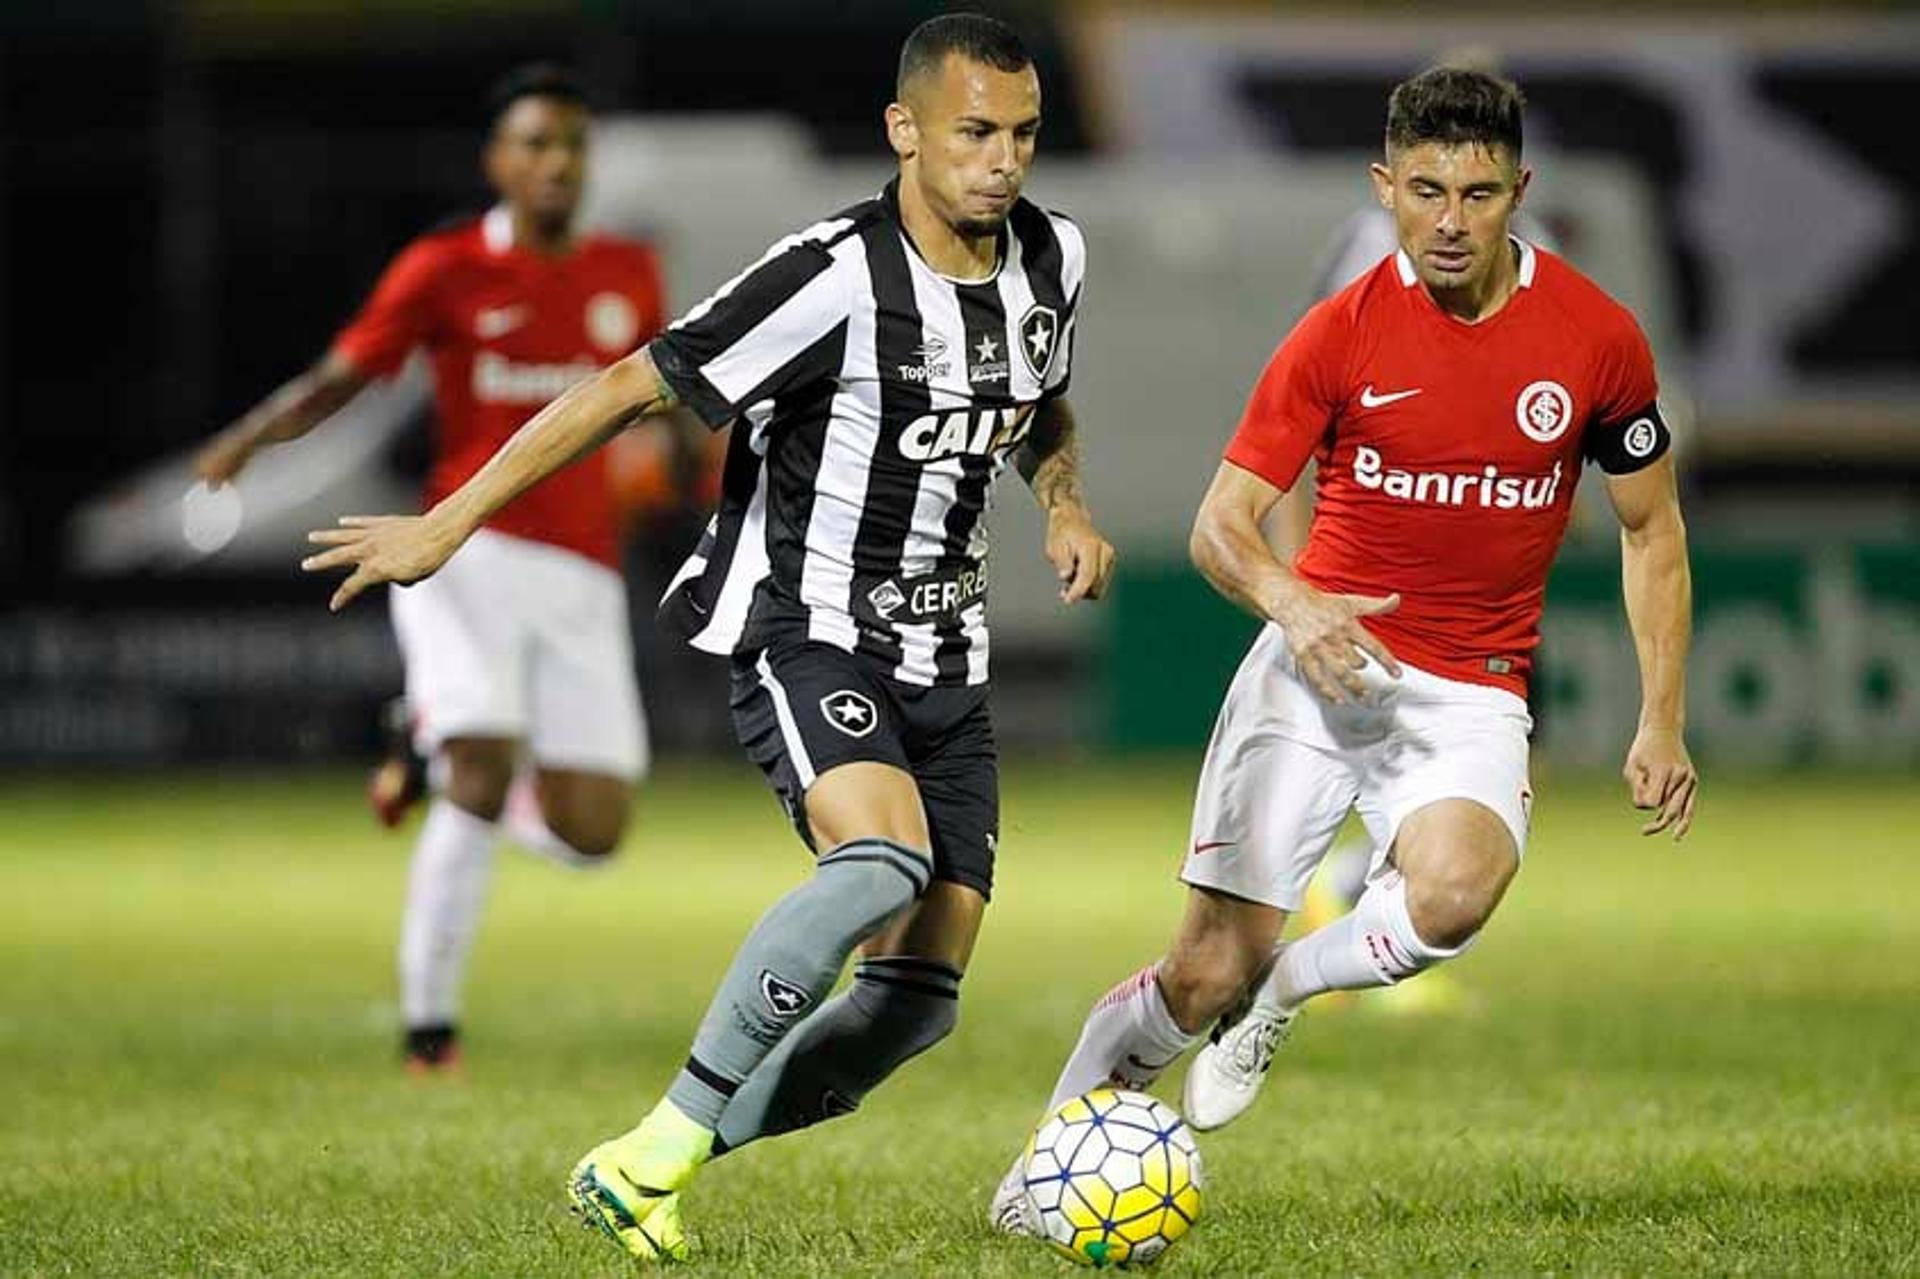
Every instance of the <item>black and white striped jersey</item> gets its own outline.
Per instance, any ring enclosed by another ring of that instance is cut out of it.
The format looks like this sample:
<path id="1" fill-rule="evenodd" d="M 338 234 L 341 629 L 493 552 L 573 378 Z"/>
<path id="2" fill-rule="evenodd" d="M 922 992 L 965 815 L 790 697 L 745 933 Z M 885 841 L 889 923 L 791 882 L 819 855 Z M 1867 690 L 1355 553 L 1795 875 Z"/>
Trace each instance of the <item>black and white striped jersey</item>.
<path id="1" fill-rule="evenodd" d="M 987 679 L 988 520 L 993 483 L 1026 436 L 1037 405 L 1066 391 L 1085 260 L 1084 240 L 1074 222 L 1021 199 L 1008 217 L 996 273 L 976 283 L 945 278 L 920 259 L 900 220 L 896 182 L 869 200 L 775 244 L 760 260 L 674 324 L 649 347 L 656 365 L 677 394 L 712 426 L 733 422 L 719 510 L 663 600 L 662 615 L 696 647 L 715 653 L 752 652 L 783 636 L 805 638 L 874 657 L 901 682 L 919 685 L 979 684 Z"/>

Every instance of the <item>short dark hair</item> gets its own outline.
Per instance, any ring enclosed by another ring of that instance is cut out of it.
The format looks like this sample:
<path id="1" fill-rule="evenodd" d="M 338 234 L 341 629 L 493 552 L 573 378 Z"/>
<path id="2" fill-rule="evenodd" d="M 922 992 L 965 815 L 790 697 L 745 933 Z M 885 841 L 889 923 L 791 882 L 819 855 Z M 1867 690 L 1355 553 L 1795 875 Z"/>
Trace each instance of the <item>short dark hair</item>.
<path id="1" fill-rule="evenodd" d="M 952 13 L 931 18 L 914 29 L 901 46 L 895 92 L 903 97 L 910 81 L 926 73 L 939 70 L 949 54 L 957 53 L 972 61 L 1006 72 L 1017 72 L 1033 65 L 1033 58 L 1016 30 L 997 19 L 978 13 Z"/>
<path id="2" fill-rule="evenodd" d="M 485 102 L 484 126 L 490 134 L 511 107 L 521 99 L 529 97 L 551 98 L 587 109 L 591 109 L 591 102 L 583 84 L 571 70 L 557 63 L 535 62 L 515 67 L 494 81 L 488 90 Z"/>
<path id="3" fill-rule="evenodd" d="M 1389 99 L 1386 133 L 1388 153 L 1425 143 L 1504 145 L 1517 162 L 1521 154 L 1523 94 L 1512 81 L 1486 71 L 1454 66 L 1436 66 L 1397 85 Z"/>

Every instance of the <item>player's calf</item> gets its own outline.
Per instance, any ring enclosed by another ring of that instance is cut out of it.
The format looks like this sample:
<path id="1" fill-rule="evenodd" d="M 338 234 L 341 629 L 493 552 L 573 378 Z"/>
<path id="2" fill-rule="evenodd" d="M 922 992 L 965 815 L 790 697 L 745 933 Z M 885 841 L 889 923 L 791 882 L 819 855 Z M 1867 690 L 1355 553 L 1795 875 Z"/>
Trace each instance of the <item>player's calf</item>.
<path id="1" fill-rule="evenodd" d="M 1271 963 L 1273 947 L 1287 916 L 1280 910 L 1207 887 L 1190 886 L 1182 923 L 1158 969 L 1157 981 L 1173 1019 L 1191 1035 L 1245 1003 L 1250 989 Z"/>
<path id="2" fill-rule="evenodd" d="M 717 1128 L 716 1152 L 738 1148 L 752 1141 L 789 1132 L 853 1112 L 872 1090 L 908 1060 L 928 1050 L 951 1033 L 958 1021 L 959 971 L 939 961 L 905 956 L 868 959 L 856 964 L 854 984 L 799 1025 L 752 1073 L 728 1103 Z"/>
<path id="3" fill-rule="evenodd" d="M 764 914 L 739 949 L 697 1032 L 690 1058 L 667 1094 L 680 1111 L 712 1131 L 749 1076 L 826 998 L 852 949 L 920 898 L 932 877 L 931 861 L 925 853 L 877 837 L 844 843 L 819 859 L 814 877 L 787 893 Z"/>
<path id="4" fill-rule="evenodd" d="M 1097 1002 L 1086 1021 L 1080 1038 L 1057 1082 L 1048 1109 L 1098 1086 L 1109 1085 L 1143 1091 L 1194 1042 L 1203 1027 L 1244 1000 L 1249 985 L 1260 973 L 1285 916 L 1279 910 L 1196 885 L 1189 891 L 1186 913 L 1166 959 L 1129 977 Z"/>
<path id="5" fill-rule="evenodd" d="M 1249 955 L 1198 954 L 1177 944 L 1159 966 L 1158 980 L 1166 1006 L 1174 1021 L 1189 1034 L 1197 1034 L 1200 1030 L 1245 1004 L 1250 984 L 1261 972 L 1260 957 Z"/>
<path id="6" fill-rule="evenodd" d="M 1289 1035 L 1296 1012 L 1309 999 L 1333 990 L 1358 990 L 1393 985 L 1462 952 L 1472 937 L 1456 946 L 1438 945 L 1420 933 L 1409 911 L 1407 881 L 1391 870 L 1371 883 L 1352 912 L 1281 948 L 1243 1016 L 1223 1027 L 1197 1057 L 1187 1079 L 1184 1106 L 1189 1122 L 1202 1131 L 1222 1126 L 1248 1110 L 1264 1085 L 1274 1057 Z"/>

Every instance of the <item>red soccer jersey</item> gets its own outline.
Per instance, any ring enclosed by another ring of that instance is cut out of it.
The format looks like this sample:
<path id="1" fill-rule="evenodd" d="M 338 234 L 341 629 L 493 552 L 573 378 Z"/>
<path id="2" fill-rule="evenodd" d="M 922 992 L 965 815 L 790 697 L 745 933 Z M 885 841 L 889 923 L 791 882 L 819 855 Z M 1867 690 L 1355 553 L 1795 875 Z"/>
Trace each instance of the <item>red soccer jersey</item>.
<path id="1" fill-rule="evenodd" d="M 588 235 L 565 255 L 547 256 L 513 244 L 511 215 L 500 209 L 417 239 L 396 257 L 357 316 L 337 337 L 333 350 L 369 376 L 390 377 L 415 347 L 425 347 L 432 361 L 437 411 L 433 462 L 424 497 L 429 507 L 462 485 L 529 418 L 568 387 L 624 356 L 657 333 L 666 321 L 664 293 L 656 257 L 648 246 L 608 236 Z M 488 528 L 561 547 L 616 566 L 616 521 L 604 451 L 597 451 L 532 488 L 495 515 Z"/>
<path id="2" fill-rule="evenodd" d="M 1226 458 L 1283 489 L 1293 486 L 1310 455 L 1318 461 L 1317 509 L 1295 572 L 1325 592 L 1402 596 L 1397 611 L 1362 619 L 1398 658 L 1436 674 L 1525 693 L 1548 570 L 1563 537 L 1583 461 L 1593 459 L 1615 474 L 1645 467 L 1664 452 L 1669 440 L 1657 410 L 1652 353 L 1631 314 L 1561 259 L 1517 240 L 1521 286 L 1501 310 L 1475 325 L 1444 314 L 1419 282 L 1405 254 L 1396 254 L 1308 312 L 1274 355 L 1254 391 Z"/>

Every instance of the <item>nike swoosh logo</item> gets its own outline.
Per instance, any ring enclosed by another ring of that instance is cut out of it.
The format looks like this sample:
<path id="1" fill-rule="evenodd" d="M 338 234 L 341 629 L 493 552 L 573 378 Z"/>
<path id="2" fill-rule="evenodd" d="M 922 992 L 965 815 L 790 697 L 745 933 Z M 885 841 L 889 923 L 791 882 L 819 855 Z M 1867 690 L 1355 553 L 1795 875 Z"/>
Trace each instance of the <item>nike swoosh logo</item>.
<path id="1" fill-rule="evenodd" d="M 1238 841 L 1210 841 L 1204 842 L 1196 841 L 1192 849 L 1193 855 L 1200 855 L 1216 849 L 1233 846 Z"/>
<path id="2" fill-rule="evenodd" d="M 483 310 L 476 313 L 474 326 L 477 335 L 485 341 L 502 336 L 520 326 L 525 321 L 527 308 L 523 306 L 511 306 L 490 310 Z"/>
<path id="3" fill-rule="evenodd" d="M 1384 406 L 1420 394 L 1424 388 L 1418 388 L 1386 394 L 1376 394 L 1370 383 L 1363 390 L 1360 397 L 1360 404 L 1362 408 L 1370 409 Z"/>

